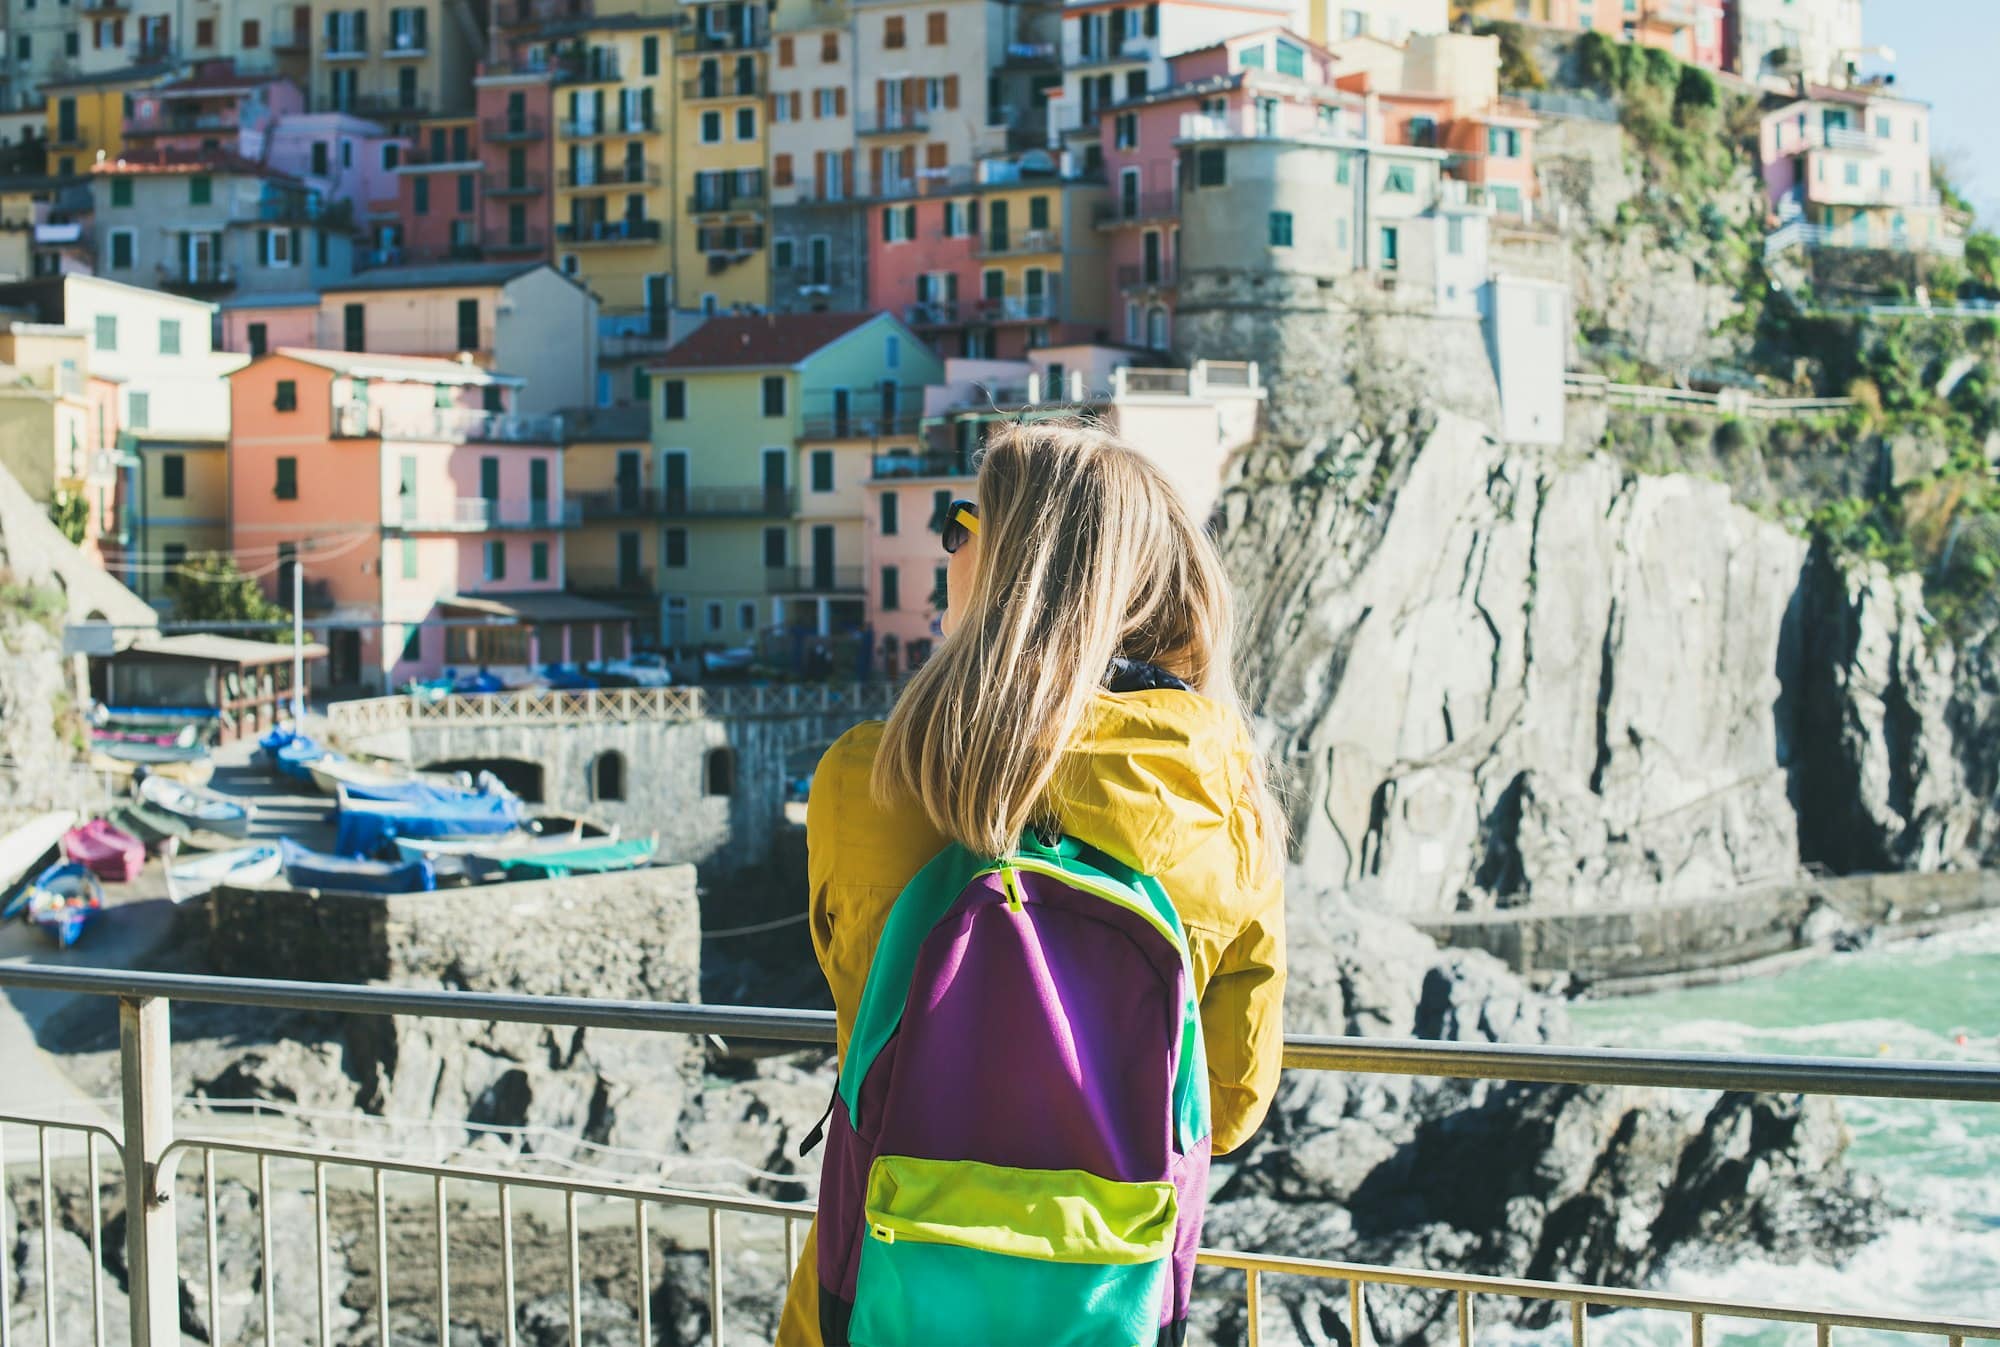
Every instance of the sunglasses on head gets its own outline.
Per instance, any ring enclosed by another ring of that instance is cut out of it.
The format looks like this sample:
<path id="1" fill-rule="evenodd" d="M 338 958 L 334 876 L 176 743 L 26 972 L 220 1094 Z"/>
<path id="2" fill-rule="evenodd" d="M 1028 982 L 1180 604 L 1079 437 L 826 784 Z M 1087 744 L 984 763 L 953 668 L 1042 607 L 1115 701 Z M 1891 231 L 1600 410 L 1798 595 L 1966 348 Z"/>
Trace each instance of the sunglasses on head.
<path id="1" fill-rule="evenodd" d="M 942 545 L 947 554 L 955 554 L 970 538 L 978 536 L 980 531 L 978 507 L 973 501 L 959 499 L 951 502 L 947 508 L 942 529 Z"/>

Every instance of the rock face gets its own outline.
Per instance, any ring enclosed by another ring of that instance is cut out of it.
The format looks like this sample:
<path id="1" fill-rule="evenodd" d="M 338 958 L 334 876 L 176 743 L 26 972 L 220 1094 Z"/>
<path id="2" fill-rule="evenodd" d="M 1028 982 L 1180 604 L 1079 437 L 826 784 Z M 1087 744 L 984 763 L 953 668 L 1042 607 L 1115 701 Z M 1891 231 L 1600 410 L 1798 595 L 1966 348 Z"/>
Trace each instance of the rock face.
<path id="1" fill-rule="evenodd" d="M 1356 901 L 1412 915 L 1524 903 L 1582 905 L 1617 895 L 1711 894 L 1789 866 L 1797 846 L 1780 736 L 1780 642 L 1806 549 L 1783 529 L 1734 506 L 1719 483 L 1636 476 L 1603 454 L 1577 460 L 1499 445 L 1472 422 L 1447 415 L 1261 453 L 1224 500 L 1224 554 L 1241 581 L 1247 698 L 1262 719 L 1292 806 L 1297 884 L 1344 887 Z"/>

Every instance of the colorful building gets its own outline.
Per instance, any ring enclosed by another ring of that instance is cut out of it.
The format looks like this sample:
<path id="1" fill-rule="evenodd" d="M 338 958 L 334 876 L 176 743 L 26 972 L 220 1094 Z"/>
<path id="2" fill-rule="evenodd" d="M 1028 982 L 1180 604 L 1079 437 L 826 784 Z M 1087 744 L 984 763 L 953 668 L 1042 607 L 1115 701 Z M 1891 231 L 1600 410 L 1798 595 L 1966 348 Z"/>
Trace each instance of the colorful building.
<path id="1" fill-rule="evenodd" d="M 1724 40 L 1728 69 L 1777 89 L 1791 89 L 1800 78 L 1812 84 L 1841 86 L 1850 82 L 1864 49 L 1862 0 L 1729 0 Z M 1607 6 L 1612 0 L 1594 0 L 1599 9 Z"/>
<path id="2" fill-rule="evenodd" d="M 304 112 L 304 94 L 288 80 L 272 73 L 238 72 L 230 61 L 210 61 L 180 79 L 132 93 L 123 131 L 124 143 L 135 151 L 188 155 L 225 150 L 252 161 L 263 161 L 270 147 L 269 135 L 278 120 Z"/>
<path id="3" fill-rule="evenodd" d="M 483 166 L 476 240 L 484 260 L 547 261 L 553 257 L 554 141 L 552 88 L 548 72 L 501 69 L 483 73 L 474 81 L 477 150 Z"/>
<path id="4" fill-rule="evenodd" d="M 1065 145 L 1073 135 L 1081 135 L 1085 143 L 1095 139 L 1100 113 L 1116 104 L 1139 98 L 1170 83 L 1169 58 L 1207 47 L 1230 37 L 1292 22 L 1293 10 L 1290 4 L 1243 0 L 1114 0 L 1110 3 L 1070 3 L 1062 11 L 1061 35 L 1062 85 L 1049 99 L 1048 142 L 1051 147 Z"/>
<path id="5" fill-rule="evenodd" d="M 93 558 L 115 548 L 117 488 L 115 454 L 108 452 L 116 421 L 106 424 L 89 388 L 87 339 L 82 329 L 9 321 L 0 332 L 0 464 L 34 500 L 51 505 L 62 499 L 80 515 L 79 545 Z M 116 402 L 107 409 L 115 415 Z"/>
<path id="6" fill-rule="evenodd" d="M 652 444 L 652 408 L 645 403 L 570 410 L 564 414 L 565 484 L 580 519 L 566 546 L 568 588 L 572 593 L 618 606 L 630 615 L 640 640 L 658 643 L 661 636 L 662 531 L 665 502 L 658 485 L 658 474 L 646 466 L 657 460 Z"/>
<path id="7" fill-rule="evenodd" d="M 343 218 L 368 247 L 367 262 L 380 263 L 401 235 L 399 180 L 395 172 L 410 147 L 410 138 L 387 131 L 382 125 L 350 113 L 318 112 L 283 117 L 271 130 L 263 160 L 270 168 L 294 177 L 329 203 L 336 218 Z"/>
<path id="8" fill-rule="evenodd" d="M 1771 245 L 1914 251 L 1956 256 L 1963 251 L 1963 222 L 1951 217 L 1932 178 L 1932 142 L 1928 104 L 1892 93 L 1886 85 L 1850 87 L 1807 86 L 1804 97 L 1765 113 L 1760 125 L 1760 160 L 1776 228 Z"/>
<path id="9" fill-rule="evenodd" d="M 586 288 L 542 262 L 524 263 L 463 263 L 374 269 L 327 285 L 312 296 L 276 296 L 269 306 L 240 300 L 224 306 L 221 327 L 224 349 L 259 355 L 287 346 L 470 360 L 485 369 L 528 379 L 515 400 L 516 411 L 539 416 L 593 401 L 598 330 L 596 299 Z"/>
<path id="10" fill-rule="evenodd" d="M 1521 13 L 1524 0 L 1488 0 L 1483 4 L 1453 6 L 1446 0 L 1310 0 L 1306 13 L 1305 35 L 1322 46 L 1341 40 L 1365 36 L 1400 45 L 1415 35 L 1446 32 L 1453 8 L 1492 11 L 1479 16 L 1513 20 L 1530 17 Z M 1570 0 L 1528 0 L 1544 7 L 1566 5 Z"/>
<path id="11" fill-rule="evenodd" d="M 477 27 L 448 0 L 344 0 L 340 8 L 314 6 L 309 84 L 314 111 L 355 113 L 387 122 L 399 129 L 426 116 L 469 113 L 472 105 L 472 80 L 481 51 Z"/>
<path id="12" fill-rule="evenodd" d="M 774 8 L 770 64 L 769 179 L 772 213 L 770 304 L 775 311 L 850 311 L 865 303 L 866 213 L 859 203 L 867 188 L 857 177 L 856 110 L 849 99 L 857 55 L 850 7 L 813 0 L 784 0 Z"/>
<path id="13" fill-rule="evenodd" d="M 173 77 L 175 66 L 157 62 L 86 74 L 44 79 L 48 168 L 55 176 L 68 177 L 88 171 L 100 158 L 117 158 L 124 149 L 124 128 L 128 96 Z"/>
<path id="14" fill-rule="evenodd" d="M 576 516 L 565 504 L 562 451 L 555 419 L 520 416 L 512 405 L 521 381 L 454 360 L 281 347 L 231 376 L 231 549 L 276 557 L 281 564 L 267 586 L 274 600 L 289 603 L 290 565 L 301 564 L 307 611 L 354 623 L 330 629 L 328 678 L 334 685 L 384 688 L 453 667 L 482 666 L 515 672 L 624 646 L 624 617 L 564 594 L 564 539 Z M 605 640 L 596 628 L 601 620 L 613 628 Z"/>
<path id="15" fill-rule="evenodd" d="M 718 0 L 686 7 L 687 25 L 675 35 L 676 108 L 672 133 L 671 180 L 676 203 L 685 209 L 681 226 L 671 234 L 679 304 L 715 313 L 742 306 L 764 308 L 770 300 L 769 252 L 770 198 L 767 139 L 769 32 L 765 7 L 745 0 Z"/>
<path id="16" fill-rule="evenodd" d="M 121 443 L 126 493 L 121 512 L 120 543 L 129 554 L 146 560 L 123 577 L 141 596 L 158 605 L 166 602 L 167 567 L 186 559 L 225 551 L 229 548 L 228 509 L 229 444 L 226 436 L 158 430 L 128 431 Z"/>
<path id="17" fill-rule="evenodd" d="M 917 389 L 937 377 L 937 360 L 904 324 L 886 313 L 811 313 L 780 316 L 726 316 L 710 319 L 654 366 L 656 395 L 650 487 L 660 500 L 660 628 L 667 643 L 741 644 L 772 628 L 796 628 L 819 636 L 858 629 L 863 613 L 860 519 L 853 493 L 860 476 L 855 447 L 864 419 L 880 417 L 886 400 L 894 427 L 904 423 L 897 409 L 916 405 Z M 798 459 L 810 423 L 813 449 L 845 454 L 851 480 L 843 487 L 839 459 Z"/>

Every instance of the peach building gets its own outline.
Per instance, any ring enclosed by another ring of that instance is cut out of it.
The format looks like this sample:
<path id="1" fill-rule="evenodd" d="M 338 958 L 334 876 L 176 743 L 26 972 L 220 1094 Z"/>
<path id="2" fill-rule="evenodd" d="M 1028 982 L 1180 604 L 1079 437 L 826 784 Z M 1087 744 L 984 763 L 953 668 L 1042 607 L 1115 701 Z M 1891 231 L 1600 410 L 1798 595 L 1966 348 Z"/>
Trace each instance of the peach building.
<path id="1" fill-rule="evenodd" d="M 276 602 L 291 603 L 290 566 L 302 563 L 305 610 L 327 624 L 328 680 L 335 687 L 384 688 L 444 671 L 485 667 L 514 678 L 541 664 L 623 653 L 630 619 L 622 610 L 564 594 L 564 543 L 575 513 L 565 505 L 561 452 L 555 419 L 515 415 L 511 407 L 522 381 L 455 360 L 281 347 L 238 371 L 230 380 L 232 419 L 230 509 L 232 550 L 277 561 L 266 587 Z"/>
<path id="2" fill-rule="evenodd" d="M 1205 518 L 1215 505 L 1229 460 L 1256 436 L 1265 397 L 1256 365 L 1198 361 L 1191 370 L 1136 365 L 1133 351 L 1097 344 L 1038 348 L 1022 360 L 948 359 L 943 380 L 925 390 L 923 447 L 918 451 L 877 454 L 865 486 L 863 551 L 867 622 L 876 635 L 884 671 L 912 669 L 928 658 L 937 636 L 936 624 L 948 600 L 940 527 L 949 501 L 970 495 L 979 453 L 992 427 L 1015 420 L 1089 412 L 1141 450 L 1165 472 L 1197 517 Z"/>

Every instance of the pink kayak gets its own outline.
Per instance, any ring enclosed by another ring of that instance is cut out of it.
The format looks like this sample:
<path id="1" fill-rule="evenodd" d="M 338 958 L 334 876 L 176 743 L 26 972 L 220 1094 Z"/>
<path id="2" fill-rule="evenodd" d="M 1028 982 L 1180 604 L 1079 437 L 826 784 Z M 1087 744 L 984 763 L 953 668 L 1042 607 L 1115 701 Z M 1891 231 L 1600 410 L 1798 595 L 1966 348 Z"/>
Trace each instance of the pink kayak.
<path id="1" fill-rule="evenodd" d="M 136 877 L 144 863 L 145 851 L 141 841 L 104 819 L 95 819 L 68 832 L 63 838 L 63 851 L 69 859 L 82 864 L 102 879 L 113 882 L 128 882 Z"/>

